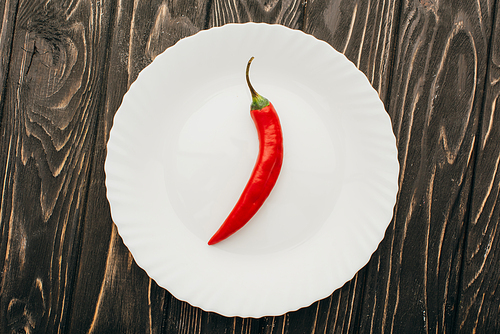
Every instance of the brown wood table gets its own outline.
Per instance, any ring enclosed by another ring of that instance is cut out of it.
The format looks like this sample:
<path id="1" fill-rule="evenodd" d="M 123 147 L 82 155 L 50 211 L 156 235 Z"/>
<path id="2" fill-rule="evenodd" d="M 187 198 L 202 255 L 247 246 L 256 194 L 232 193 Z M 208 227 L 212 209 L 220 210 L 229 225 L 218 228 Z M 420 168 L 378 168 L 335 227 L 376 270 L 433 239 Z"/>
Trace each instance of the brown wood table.
<path id="1" fill-rule="evenodd" d="M 474 333 L 500 333 L 500 238 L 499 215 L 500 110 L 497 104 L 500 92 L 500 1 L 426 0 L 405 1 L 383 0 L 241 0 L 117 1 L 83 0 L 1 0 L 0 5 L 0 107 L 1 113 L 0 134 L 1 242 L 0 333 Z M 348 57 L 369 79 L 383 101 L 390 116 L 399 151 L 400 171 L 399 190 L 393 218 L 384 238 L 368 264 L 334 294 L 303 309 L 280 316 L 255 319 L 226 317 L 198 309 L 178 300 L 159 286 L 140 269 L 123 243 L 112 220 L 105 190 L 104 162 L 109 131 L 121 99 L 140 71 L 160 53 L 180 39 L 200 30 L 229 23 L 250 21 L 275 23 L 302 30 L 324 40 Z"/>

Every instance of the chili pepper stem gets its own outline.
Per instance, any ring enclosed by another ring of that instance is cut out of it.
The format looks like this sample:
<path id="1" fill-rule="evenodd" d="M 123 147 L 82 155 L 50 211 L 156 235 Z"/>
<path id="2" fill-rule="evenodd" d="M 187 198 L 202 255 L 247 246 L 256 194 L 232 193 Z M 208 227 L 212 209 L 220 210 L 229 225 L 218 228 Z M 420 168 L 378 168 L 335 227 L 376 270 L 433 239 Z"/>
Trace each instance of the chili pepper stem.
<path id="1" fill-rule="evenodd" d="M 247 64 L 246 71 L 246 81 L 252 96 L 252 99 L 251 110 L 259 110 L 269 105 L 269 101 L 267 99 L 256 92 L 251 83 L 249 77 L 249 72 L 250 66 L 254 58 L 255 57 L 251 57 Z"/>

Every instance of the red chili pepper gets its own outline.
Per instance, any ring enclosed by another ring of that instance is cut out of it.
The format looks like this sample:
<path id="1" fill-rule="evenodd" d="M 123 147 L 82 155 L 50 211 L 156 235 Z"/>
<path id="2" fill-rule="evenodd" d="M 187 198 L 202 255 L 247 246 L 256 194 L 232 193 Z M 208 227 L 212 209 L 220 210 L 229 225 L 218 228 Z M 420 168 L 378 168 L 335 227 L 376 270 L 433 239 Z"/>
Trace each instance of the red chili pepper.
<path id="1" fill-rule="evenodd" d="M 250 65 L 254 57 L 252 57 L 248 62 L 246 70 L 246 80 L 252 96 L 251 115 L 253 119 L 258 133 L 259 141 L 259 152 L 257 160 L 252 173 L 237 203 L 224 222 L 208 242 L 209 246 L 215 244 L 227 238 L 244 226 L 255 214 L 260 208 L 268 197 L 276 182 L 281 169 L 283 158 L 283 140 L 281 127 L 279 118 L 273 106 L 268 100 L 257 93 L 252 86 L 249 79 L 249 71 Z"/>

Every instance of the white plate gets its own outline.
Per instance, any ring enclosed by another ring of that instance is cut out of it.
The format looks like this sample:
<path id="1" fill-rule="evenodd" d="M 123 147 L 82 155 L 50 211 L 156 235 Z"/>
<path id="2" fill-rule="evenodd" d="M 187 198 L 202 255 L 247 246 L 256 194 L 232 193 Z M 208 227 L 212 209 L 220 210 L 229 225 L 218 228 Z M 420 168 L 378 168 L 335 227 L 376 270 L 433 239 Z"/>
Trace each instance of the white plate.
<path id="1" fill-rule="evenodd" d="M 277 25 L 248 23 L 228 25 L 204 31 L 182 40 L 159 56 L 142 71 L 125 96 L 115 118 L 109 141 L 105 167 L 107 192 L 113 218 L 124 241 L 138 264 L 159 284 L 179 299 L 206 310 L 229 316 L 257 317 L 282 314 L 308 305 L 331 294 L 365 265 L 381 240 L 391 219 L 396 196 L 399 167 L 395 142 L 390 120 L 379 97 L 366 78 L 353 64 L 327 44 L 301 32 Z M 237 200 L 252 170 L 258 150 L 258 137 L 249 113 L 251 98 L 245 80 L 245 68 L 250 56 L 256 56 L 249 73 L 255 89 L 273 103 L 280 117 L 283 129 L 285 154 L 281 175 L 269 198 L 254 218 L 237 233 L 219 244 L 208 246 L 207 242 L 223 221 Z"/>

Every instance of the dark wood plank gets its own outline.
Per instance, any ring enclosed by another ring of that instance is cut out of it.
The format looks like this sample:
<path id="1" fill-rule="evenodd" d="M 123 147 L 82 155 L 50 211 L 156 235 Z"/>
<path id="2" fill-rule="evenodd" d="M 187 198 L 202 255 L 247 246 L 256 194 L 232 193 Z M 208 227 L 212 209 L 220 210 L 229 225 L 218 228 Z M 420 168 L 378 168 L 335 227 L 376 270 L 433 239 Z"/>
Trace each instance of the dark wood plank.
<path id="1" fill-rule="evenodd" d="M 100 43 L 106 44 L 106 20 L 111 15 L 90 3 L 26 1 L 20 1 L 16 15 L 2 121 L 2 135 L 0 142 L 3 156 L 2 167 L 3 175 L 1 223 L 2 227 L 0 256 L 3 260 L 0 305 L 0 331 L 6 333 L 19 331 L 39 333 L 65 331 L 68 322 L 79 249 L 82 215 L 88 193 L 88 185 L 98 112 L 97 103 L 103 83 L 101 72 L 107 59 L 103 54 L 104 49 Z"/>
<path id="2" fill-rule="evenodd" d="M 500 106 L 499 102 L 500 94 L 500 5 L 497 1 L 495 11 L 495 21 L 492 27 L 493 34 L 489 52 L 488 73 L 485 83 L 485 99 L 480 126 L 480 132 L 477 140 L 478 151 L 474 169 L 474 175 L 471 208 L 467 235 L 465 246 L 463 271 L 460 289 L 459 307 L 456 325 L 457 332 L 468 333 L 472 332 L 481 333 L 487 333 L 500 332 L 500 230 L 499 191 L 500 175 L 499 170 L 500 144 Z"/>
<path id="3" fill-rule="evenodd" d="M 0 17 L 2 20 L 0 23 L 0 53 L 2 56 L 0 59 L 0 113 L 3 109 L 3 104 L 9 67 L 12 45 L 13 33 L 18 6 L 18 0 L 7 0 L 0 3 Z"/>
<path id="4" fill-rule="evenodd" d="M 0 60 L 0 129 L 2 138 L 6 136 L 5 126 L 2 126 L 5 102 L 5 98 L 7 91 L 7 81 L 9 70 L 11 56 L 13 36 L 15 21 L 17 15 L 18 1 L 7 1 L 0 4 L 0 12 L 2 19 L 0 30 L 0 53 L 2 56 Z M 2 189 L 2 194 L 0 208 L 0 223 L 2 220 L 3 213 L 6 209 L 8 201 L 3 200 L 8 184 L 9 170 L 7 164 L 10 153 L 10 149 L 8 145 L 0 145 L 0 176 L 0 189 Z M 6 240 L 3 237 L 0 242 L 0 254 L 4 254 L 7 244 Z M 6 224 L 0 224 L 1 235 L 5 235 L 8 230 Z M 6 259 L 0 255 L 0 268 L 3 268 Z"/>
<path id="5" fill-rule="evenodd" d="M 242 0 L 211 0 L 210 7 L 209 27 L 220 26 L 230 23 L 259 22 L 263 22 L 273 24 L 280 24 L 295 29 L 299 29 L 303 26 L 304 10 L 304 3 L 300 0 L 273 0 L 269 1 L 255 0 L 244 1 Z"/>
<path id="6" fill-rule="evenodd" d="M 473 7 L 469 1 L 422 1 L 405 3 L 402 8 L 396 46 L 396 56 L 387 105 L 397 139 L 401 166 L 399 195 L 393 222 L 387 231 L 386 236 L 368 267 L 360 327 L 362 331 L 405 333 L 454 332 L 458 301 L 457 291 L 460 279 L 467 217 L 474 163 L 476 135 L 483 96 L 484 79 L 486 74 L 488 44 L 490 37 L 492 4 L 486 1 L 476 2 Z"/>

